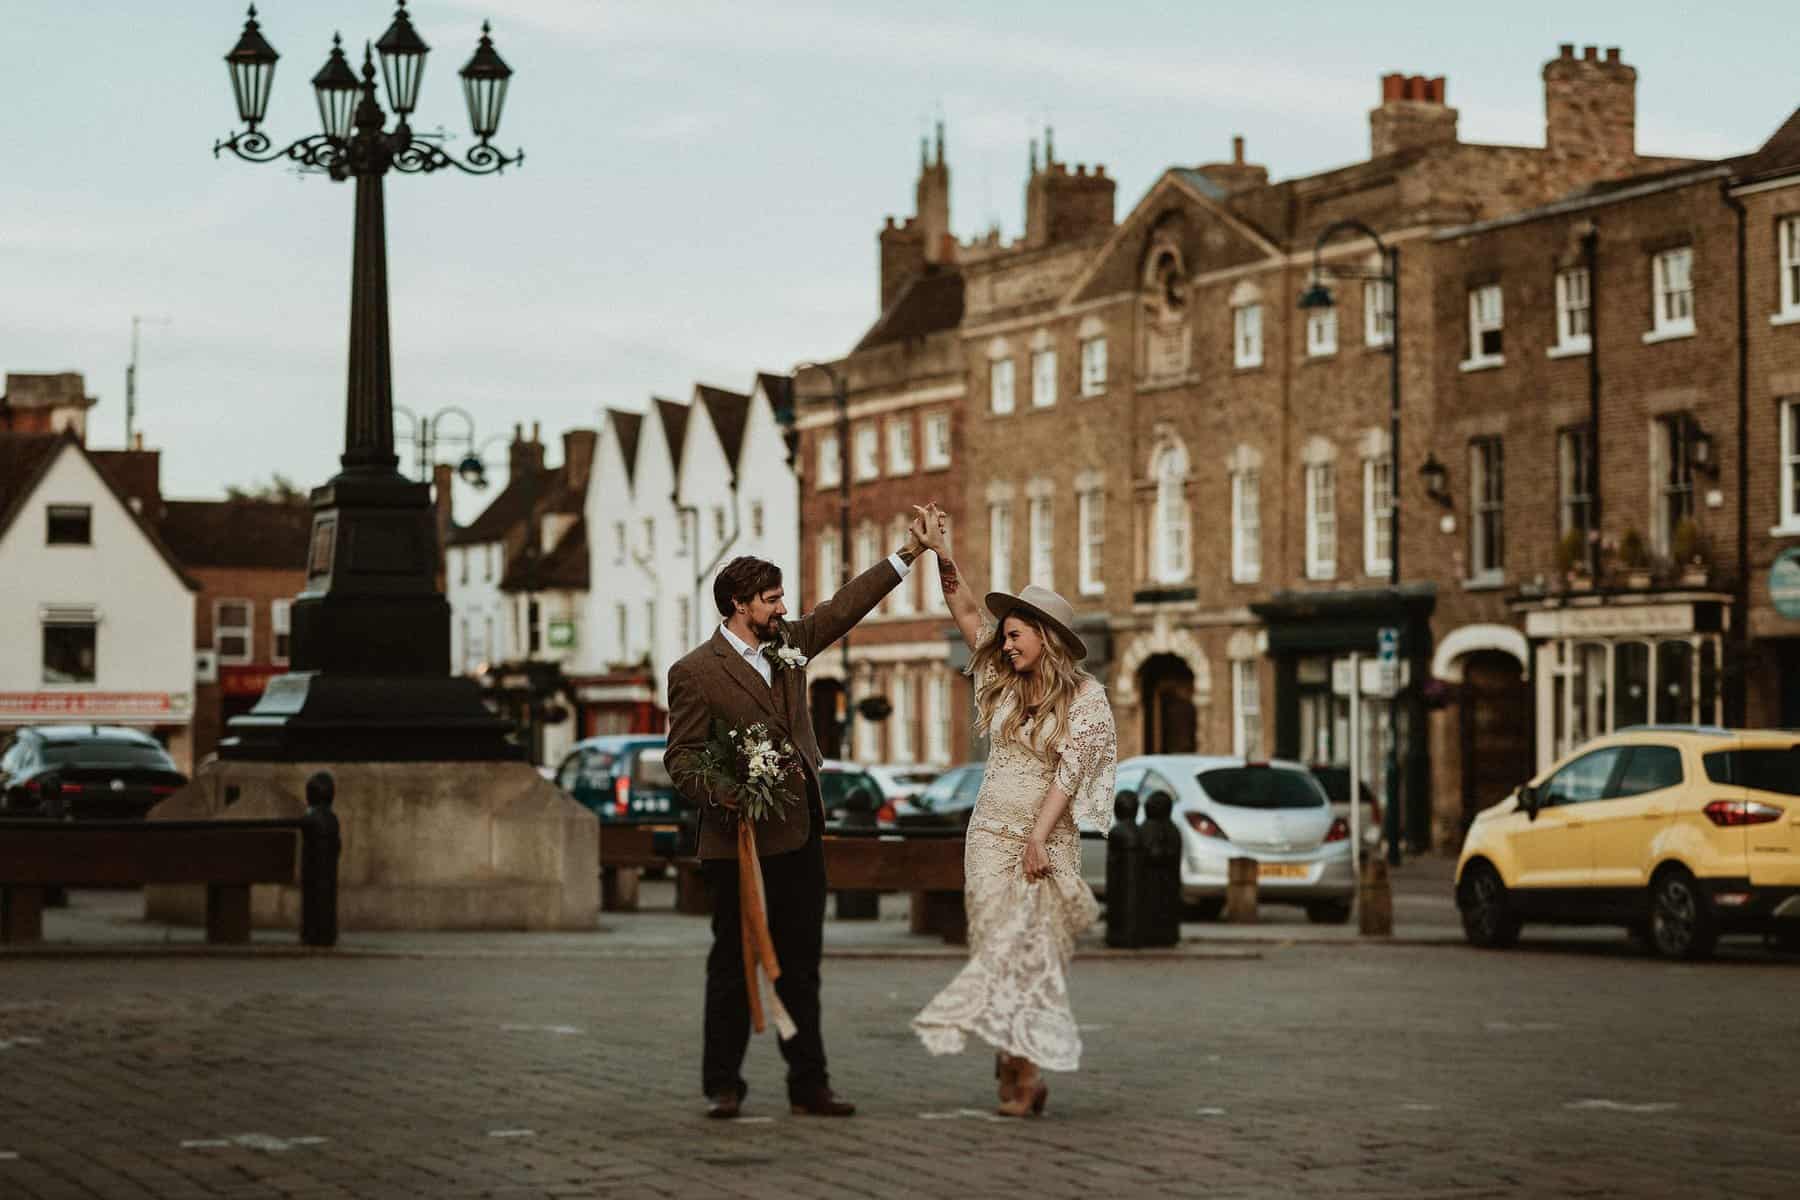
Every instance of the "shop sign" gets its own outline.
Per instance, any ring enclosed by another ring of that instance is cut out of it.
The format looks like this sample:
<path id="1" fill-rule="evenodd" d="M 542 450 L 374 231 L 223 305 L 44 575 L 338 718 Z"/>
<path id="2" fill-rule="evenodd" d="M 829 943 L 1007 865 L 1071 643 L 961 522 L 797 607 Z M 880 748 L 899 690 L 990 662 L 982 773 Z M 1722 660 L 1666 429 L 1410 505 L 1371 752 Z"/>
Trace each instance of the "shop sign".
<path id="1" fill-rule="evenodd" d="M 1694 608 L 1689 603 L 1557 609 L 1534 611 L 1526 614 L 1526 633 L 1530 638 L 1597 637 L 1684 633 L 1694 632 Z"/>
<path id="2" fill-rule="evenodd" d="M 568 649 L 576 646 L 576 627 L 572 620 L 550 620 L 547 626 L 547 639 L 549 647 L 559 649 Z"/>
<path id="3" fill-rule="evenodd" d="M 221 694 L 229 697 L 261 696 L 271 681 L 286 672 L 279 668 L 260 666 L 221 666 L 219 670 L 219 682 Z"/>
<path id="4" fill-rule="evenodd" d="M 190 703 L 187 693 L 55 692 L 0 693 L 0 721 L 49 721 L 59 719 L 100 720 L 137 720 L 165 718 L 185 722 Z"/>
<path id="5" fill-rule="evenodd" d="M 1800 548 L 1789 548 L 1778 555 L 1770 568 L 1769 587 L 1772 604 L 1780 615 L 1786 618 L 1800 620 Z"/>

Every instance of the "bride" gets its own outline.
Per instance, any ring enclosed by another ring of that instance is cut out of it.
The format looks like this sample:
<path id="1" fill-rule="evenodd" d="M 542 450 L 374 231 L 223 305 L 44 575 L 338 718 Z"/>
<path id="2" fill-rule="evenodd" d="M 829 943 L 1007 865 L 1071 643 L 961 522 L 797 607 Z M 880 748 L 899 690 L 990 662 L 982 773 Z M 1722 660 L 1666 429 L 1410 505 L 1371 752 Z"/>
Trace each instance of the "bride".
<path id="1" fill-rule="evenodd" d="M 945 516 L 932 505 L 919 510 L 937 560 L 945 601 L 973 655 L 969 671 L 975 680 L 976 728 L 992 740 L 984 780 L 966 832 L 964 889 L 971 960 L 911 1023 L 931 1054 L 957 1053 L 972 1033 L 995 1048 L 1002 1116 L 1042 1115 L 1049 1094 L 1042 1070 L 1074 1071 L 1082 1045 L 1068 1000 L 1066 976 L 1076 937 L 1094 922 L 1100 907 L 1081 875 L 1077 818 L 1105 832 L 1111 824 L 1116 735 L 1106 690 L 1080 667 L 1087 648 L 1073 629 L 1074 611 L 1060 595 L 1043 587 L 987 594 L 983 611 L 947 551 Z"/>

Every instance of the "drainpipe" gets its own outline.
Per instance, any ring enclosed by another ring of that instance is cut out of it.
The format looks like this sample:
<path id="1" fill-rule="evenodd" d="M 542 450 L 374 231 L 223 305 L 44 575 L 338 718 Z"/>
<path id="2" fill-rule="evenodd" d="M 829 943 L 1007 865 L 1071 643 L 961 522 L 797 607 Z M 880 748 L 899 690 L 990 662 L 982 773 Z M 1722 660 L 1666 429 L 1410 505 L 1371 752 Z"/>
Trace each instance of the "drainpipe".
<path id="1" fill-rule="evenodd" d="M 1750 660 L 1749 620 L 1751 579 L 1748 518 L 1750 461 L 1749 456 L 1749 401 L 1747 239 L 1747 213 L 1744 205 L 1730 190 L 1731 180 L 1721 180 L 1721 198 L 1736 216 L 1737 331 L 1737 511 L 1736 548 L 1738 575 L 1734 588 L 1736 612 L 1730 639 L 1736 650 L 1736 669 L 1724 672 L 1727 687 L 1726 724 L 1740 726 L 1747 718 L 1747 677 Z"/>

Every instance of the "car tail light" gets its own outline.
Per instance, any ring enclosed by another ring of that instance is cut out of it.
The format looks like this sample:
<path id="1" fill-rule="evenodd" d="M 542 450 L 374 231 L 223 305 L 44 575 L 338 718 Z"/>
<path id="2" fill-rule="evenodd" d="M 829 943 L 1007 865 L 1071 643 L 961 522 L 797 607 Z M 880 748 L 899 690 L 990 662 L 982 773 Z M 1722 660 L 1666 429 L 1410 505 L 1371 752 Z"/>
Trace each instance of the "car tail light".
<path id="1" fill-rule="evenodd" d="M 1716 800 L 1706 805 L 1703 812 L 1715 825 L 1723 827 L 1747 826 L 1775 822 L 1781 818 L 1784 810 L 1777 806 L 1757 801 L 1733 800 Z"/>
<path id="2" fill-rule="evenodd" d="M 61 793 L 66 795 L 71 794 L 81 794 L 84 790 L 83 784 L 63 783 L 60 787 Z"/>
<path id="3" fill-rule="evenodd" d="M 151 785 L 150 790 L 153 795 L 163 796 L 172 795 L 178 790 L 178 787 L 173 785 Z"/>
<path id="4" fill-rule="evenodd" d="M 614 785 L 615 801 L 615 814 L 622 817 L 628 815 L 630 799 L 630 779 L 625 776 L 620 776 L 615 779 Z"/>
<path id="5" fill-rule="evenodd" d="M 1323 841 L 1325 844 L 1347 840 L 1350 835 L 1350 828 L 1345 819 L 1340 817 L 1334 819 Z"/>
<path id="6" fill-rule="evenodd" d="M 890 801 L 882 804 L 876 812 L 877 823 L 893 823 L 896 819 L 896 811 L 894 803 Z"/>
<path id="7" fill-rule="evenodd" d="M 1228 836 L 1222 828 L 1204 812 L 1190 811 L 1185 814 L 1187 822 L 1193 830 L 1203 836 L 1224 840 L 1228 840 Z"/>

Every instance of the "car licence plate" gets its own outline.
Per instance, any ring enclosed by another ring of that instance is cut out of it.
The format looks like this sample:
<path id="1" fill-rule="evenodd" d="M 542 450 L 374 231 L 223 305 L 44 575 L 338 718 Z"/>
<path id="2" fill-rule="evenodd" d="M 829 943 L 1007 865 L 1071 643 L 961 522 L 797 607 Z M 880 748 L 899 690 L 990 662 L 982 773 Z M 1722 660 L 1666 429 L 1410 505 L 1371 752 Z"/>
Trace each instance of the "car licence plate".
<path id="1" fill-rule="evenodd" d="M 1258 865 L 1258 878 L 1272 878 L 1279 879 L 1306 878 L 1309 873 L 1309 865 L 1302 863 L 1275 863 L 1263 862 Z"/>

